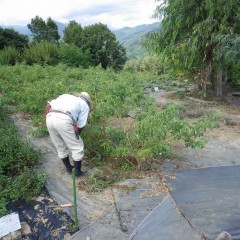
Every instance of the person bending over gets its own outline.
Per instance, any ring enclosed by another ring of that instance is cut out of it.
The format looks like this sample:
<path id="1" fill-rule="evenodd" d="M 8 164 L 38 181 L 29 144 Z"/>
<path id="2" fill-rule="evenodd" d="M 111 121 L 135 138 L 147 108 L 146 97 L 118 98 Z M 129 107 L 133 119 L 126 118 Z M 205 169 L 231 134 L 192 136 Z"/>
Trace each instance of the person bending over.
<path id="1" fill-rule="evenodd" d="M 80 136 L 80 134 L 87 122 L 88 116 L 90 112 L 93 108 L 93 104 L 91 98 L 87 92 L 82 92 L 75 94 L 63 94 L 56 98 L 48 102 L 45 108 L 46 121 L 46 125 L 51 139 L 57 151 L 58 156 L 62 161 L 65 166 L 68 173 L 71 173 L 74 166 L 76 176 L 79 177 L 85 175 L 81 169 L 81 164 L 84 154 L 84 144 Z M 73 167 L 70 163 L 69 156 L 69 152 L 71 153 L 73 161 Z"/>

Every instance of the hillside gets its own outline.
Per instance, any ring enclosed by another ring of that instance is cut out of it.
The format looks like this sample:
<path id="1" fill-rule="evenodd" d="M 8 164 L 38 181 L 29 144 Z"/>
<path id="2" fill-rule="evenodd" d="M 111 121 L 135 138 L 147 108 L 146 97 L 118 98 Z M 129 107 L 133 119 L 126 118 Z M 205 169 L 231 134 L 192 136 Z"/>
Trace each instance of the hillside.
<path id="1" fill-rule="evenodd" d="M 4 25 L 0 26 L 0 27 L 5 28 L 11 28 L 20 33 L 21 34 L 23 34 L 29 36 L 30 39 L 31 35 L 31 31 L 28 28 L 27 26 L 13 25 L 3 26 Z M 68 24 L 64 24 L 60 22 L 55 21 L 58 27 L 58 31 L 61 37 L 63 37 L 63 32 L 65 28 L 67 25 Z"/>
<path id="2" fill-rule="evenodd" d="M 127 57 L 130 59 L 135 59 L 144 56 L 146 53 L 144 49 L 141 45 L 141 40 L 148 34 L 152 32 L 156 32 L 159 31 L 160 26 L 160 22 L 155 22 L 157 23 L 140 25 L 132 28 L 128 27 L 119 30 L 115 30 L 111 31 L 115 34 L 117 40 L 126 48 L 127 52 Z M 31 38 L 31 33 L 27 26 L 22 26 L 13 25 L 9 26 L 2 26 L 0 27 L 7 28 L 12 28 L 18 32 L 22 34 L 27 35 Z M 64 24 L 56 21 L 56 22 L 60 36 L 63 37 L 63 32 L 67 24 Z"/>
<path id="3" fill-rule="evenodd" d="M 159 31 L 160 26 L 160 22 L 155 22 L 157 23 L 140 25 L 132 28 L 128 27 L 118 30 L 113 31 L 117 39 L 126 49 L 128 58 L 131 59 L 138 58 L 144 56 L 146 53 L 144 49 L 141 45 L 141 41 L 146 37 L 146 35 L 150 33 Z"/>

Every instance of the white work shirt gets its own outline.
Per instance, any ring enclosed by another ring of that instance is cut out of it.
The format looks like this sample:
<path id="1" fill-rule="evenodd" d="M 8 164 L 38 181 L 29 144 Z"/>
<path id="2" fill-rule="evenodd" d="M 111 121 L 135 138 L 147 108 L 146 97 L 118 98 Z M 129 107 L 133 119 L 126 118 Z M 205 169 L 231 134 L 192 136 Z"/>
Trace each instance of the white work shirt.
<path id="1" fill-rule="evenodd" d="M 57 98 L 49 102 L 50 106 L 51 104 L 51 109 L 54 110 L 60 111 L 65 113 L 70 112 L 74 122 L 77 123 L 78 128 L 81 128 L 85 126 L 86 125 L 88 116 L 90 109 L 87 103 L 82 98 L 78 97 L 68 94 L 65 94 L 61 95 Z"/>

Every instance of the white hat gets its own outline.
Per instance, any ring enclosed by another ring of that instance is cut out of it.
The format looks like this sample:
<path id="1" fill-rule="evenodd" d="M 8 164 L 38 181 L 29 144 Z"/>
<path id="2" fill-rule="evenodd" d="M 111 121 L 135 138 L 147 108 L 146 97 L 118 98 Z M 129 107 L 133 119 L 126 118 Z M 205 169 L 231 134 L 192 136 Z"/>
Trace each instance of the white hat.
<path id="1" fill-rule="evenodd" d="M 89 107 L 92 111 L 93 108 L 93 103 L 91 99 L 89 94 L 86 92 L 81 92 L 79 96 L 80 97 L 82 97 L 87 100 Z"/>

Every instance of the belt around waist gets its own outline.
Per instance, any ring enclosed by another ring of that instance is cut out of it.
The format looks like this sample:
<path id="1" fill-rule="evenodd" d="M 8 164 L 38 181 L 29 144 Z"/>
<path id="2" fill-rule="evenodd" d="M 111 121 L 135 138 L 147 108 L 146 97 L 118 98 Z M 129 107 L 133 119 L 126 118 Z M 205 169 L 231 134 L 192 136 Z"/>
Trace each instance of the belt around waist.
<path id="1" fill-rule="evenodd" d="M 49 112 L 49 113 L 52 112 L 60 113 L 64 114 L 68 116 L 73 120 L 72 116 L 70 112 L 64 112 L 59 110 L 55 110 L 51 109 Z"/>

